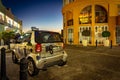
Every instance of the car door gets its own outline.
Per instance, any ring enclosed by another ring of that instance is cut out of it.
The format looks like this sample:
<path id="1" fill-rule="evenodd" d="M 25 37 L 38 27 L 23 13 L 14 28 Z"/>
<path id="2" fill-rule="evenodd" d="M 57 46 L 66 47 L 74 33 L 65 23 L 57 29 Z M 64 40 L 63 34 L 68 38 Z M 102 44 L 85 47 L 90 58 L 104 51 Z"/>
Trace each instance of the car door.
<path id="1" fill-rule="evenodd" d="M 28 51 L 27 47 L 28 49 L 27 45 L 29 41 L 30 43 L 31 33 L 26 33 L 18 39 L 18 43 L 16 47 L 16 49 L 20 58 L 27 56 Z"/>

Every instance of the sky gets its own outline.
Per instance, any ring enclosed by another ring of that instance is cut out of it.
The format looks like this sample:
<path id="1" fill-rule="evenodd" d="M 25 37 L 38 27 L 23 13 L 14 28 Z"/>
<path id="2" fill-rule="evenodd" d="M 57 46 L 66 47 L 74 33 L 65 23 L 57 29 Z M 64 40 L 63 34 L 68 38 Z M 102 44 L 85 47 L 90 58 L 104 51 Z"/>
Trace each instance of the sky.
<path id="1" fill-rule="evenodd" d="M 23 24 L 23 30 L 24 32 L 31 29 L 31 27 L 38 27 L 40 29 L 45 30 L 60 31 L 62 28 L 62 23 L 63 25 L 62 18 L 62 12 L 61 14 L 62 6 L 62 0 L 2 0 L 2 1 L 4 5 L 5 6 L 9 8 L 11 8 L 12 13 L 19 19 L 22 20 Z"/>

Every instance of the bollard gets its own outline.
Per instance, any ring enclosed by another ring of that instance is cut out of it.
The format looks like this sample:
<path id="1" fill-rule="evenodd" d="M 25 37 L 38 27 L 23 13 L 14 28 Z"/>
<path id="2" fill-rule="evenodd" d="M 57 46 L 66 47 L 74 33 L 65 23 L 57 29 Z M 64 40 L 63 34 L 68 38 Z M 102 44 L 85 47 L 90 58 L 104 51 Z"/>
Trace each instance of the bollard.
<path id="1" fill-rule="evenodd" d="M 73 41 L 72 40 L 71 38 L 69 41 L 70 45 L 71 45 Z"/>
<path id="2" fill-rule="evenodd" d="M 22 58 L 20 61 L 20 80 L 28 80 L 28 76 L 27 74 L 28 68 L 28 62 L 26 58 Z"/>
<path id="3" fill-rule="evenodd" d="M 110 43 L 110 47 L 112 50 L 112 39 Z"/>
<path id="4" fill-rule="evenodd" d="M 97 46 L 97 39 L 96 41 L 96 48 Z"/>
<path id="5" fill-rule="evenodd" d="M 6 57 L 5 50 L 7 50 L 3 47 L 1 50 L 1 80 L 7 80 L 6 73 Z"/>

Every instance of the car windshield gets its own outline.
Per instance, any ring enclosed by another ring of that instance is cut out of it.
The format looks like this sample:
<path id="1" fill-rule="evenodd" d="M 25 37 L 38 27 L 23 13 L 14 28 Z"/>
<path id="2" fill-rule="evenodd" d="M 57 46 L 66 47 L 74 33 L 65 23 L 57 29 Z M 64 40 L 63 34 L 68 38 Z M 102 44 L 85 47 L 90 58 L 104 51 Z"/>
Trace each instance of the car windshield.
<path id="1" fill-rule="evenodd" d="M 25 33 L 25 34 L 19 37 L 17 41 L 20 42 L 26 42 L 30 41 L 30 37 L 31 33 Z"/>
<path id="2" fill-rule="evenodd" d="M 51 43 L 58 42 L 62 42 L 62 40 L 60 34 L 55 32 L 46 32 L 42 31 L 44 32 L 38 31 L 37 32 L 36 30 L 35 35 L 36 39 L 35 37 L 37 43 Z"/>

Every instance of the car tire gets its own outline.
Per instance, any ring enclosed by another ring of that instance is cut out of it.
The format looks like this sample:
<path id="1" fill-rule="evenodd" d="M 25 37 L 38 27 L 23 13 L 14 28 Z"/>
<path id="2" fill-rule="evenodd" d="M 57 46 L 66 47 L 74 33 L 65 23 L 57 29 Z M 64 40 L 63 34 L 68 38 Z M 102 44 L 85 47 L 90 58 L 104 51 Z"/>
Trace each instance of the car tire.
<path id="1" fill-rule="evenodd" d="M 18 60 L 13 50 L 12 52 L 12 59 L 13 63 L 17 64 L 18 62 Z"/>
<path id="2" fill-rule="evenodd" d="M 65 61 L 61 60 L 58 65 L 58 66 L 62 66 L 66 65 L 67 61 Z"/>
<path id="3" fill-rule="evenodd" d="M 38 74 L 39 73 L 39 69 L 37 69 L 35 63 L 32 58 L 29 58 L 28 61 L 28 73 L 30 76 L 34 76 Z"/>

